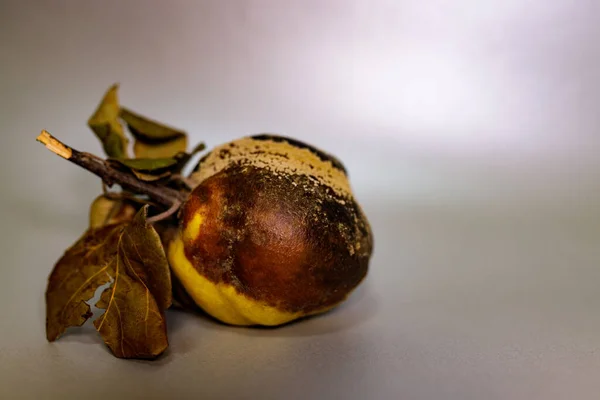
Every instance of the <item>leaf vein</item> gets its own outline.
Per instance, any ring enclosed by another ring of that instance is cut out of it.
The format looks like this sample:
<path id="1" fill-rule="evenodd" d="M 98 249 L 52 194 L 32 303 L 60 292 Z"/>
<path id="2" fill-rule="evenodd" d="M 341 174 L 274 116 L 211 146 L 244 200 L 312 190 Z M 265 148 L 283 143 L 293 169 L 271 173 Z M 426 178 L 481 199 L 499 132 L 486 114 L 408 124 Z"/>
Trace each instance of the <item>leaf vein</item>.
<path id="1" fill-rule="evenodd" d="M 71 296 L 67 301 L 61 310 L 60 314 L 61 318 L 64 313 L 67 307 L 78 293 L 83 290 L 86 285 L 93 279 L 102 272 L 106 270 L 109 266 L 107 265 L 101 269 L 88 278 Z"/>

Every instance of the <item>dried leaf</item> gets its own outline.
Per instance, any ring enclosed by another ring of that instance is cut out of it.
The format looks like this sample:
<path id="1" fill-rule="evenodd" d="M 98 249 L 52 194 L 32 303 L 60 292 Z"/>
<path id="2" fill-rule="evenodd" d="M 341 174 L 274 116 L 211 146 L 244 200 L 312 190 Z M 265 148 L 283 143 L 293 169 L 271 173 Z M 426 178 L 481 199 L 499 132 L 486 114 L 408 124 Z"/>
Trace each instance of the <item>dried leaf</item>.
<path id="1" fill-rule="evenodd" d="M 165 125 L 153 120 L 149 119 L 122 107 L 120 111 L 120 116 L 127 124 L 129 129 L 136 139 L 140 139 L 146 142 L 165 142 L 180 137 L 186 136 L 185 132 Z"/>
<path id="2" fill-rule="evenodd" d="M 96 306 L 107 310 L 100 318 L 94 321 L 94 325 L 114 355 L 120 358 L 153 358 L 161 354 L 168 346 L 168 342 L 164 315 L 140 277 L 136 275 L 128 261 L 128 257 L 120 244 L 117 255 L 111 264 L 115 277 L 113 284 L 103 292 Z"/>
<path id="3" fill-rule="evenodd" d="M 172 288 L 172 308 L 194 312 L 201 312 L 200 308 L 186 291 L 183 285 L 179 280 L 176 275 L 172 274 L 171 278 Z M 178 223 L 171 220 L 164 220 L 154 223 L 154 226 L 161 240 L 163 247 L 168 248 L 171 242 L 177 238 L 179 234 L 179 227 Z"/>
<path id="4" fill-rule="evenodd" d="M 147 172 L 158 171 L 167 169 L 177 164 L 178 163 L 177 159 L 173 158 L 136 158 L 132 159 L 116 159 L 110 160 L 116 162 L 133 170 Z"/>
<path id="5" fill-rule="evenodd" d="M 168 263 L 159 237 L 155 230 L 146 221 L 147 205 L 135 217 L 132 223 L 126 226 L 122 232 L 117 247 L 117 256 L 111 262 L 114 280 L 111 286 L 105 290 L 96 306 L 107 310 L 104 314 L 93 323 L 108 346 L 117 357 L 126 358 L 151 358 L 160 355 L 168 346 L 165 320 L 163 311 L 171 305 L 171 284 Z"/>
<path id="6" fill-rule="evenodd" d="M 187 136 L 185 132 L 165 125 L 137 114 L 125 108 L 121 108 L 120 116 L 126 123 L 130 131 L 136 140 L 134 144 L 134 153 L 137 158 L 157 158 L 172 157 L 178 153 L 187 151 Z"/>
<path id="7" fill-rule="evenodd" d="M 133 218 L 137 211 L 137 207 L 132 202 L 125 199 L 118 199 L 110 198 L 105 195 L 100 195 L 91 203 L 89 219 L 90 228 L 98 228 L 107 225 L 129 221 Z"/>
<path id="8" fill-rule="evenodd" d="M 166 142 L 152 143 L 145 142 L 140 140 L 136 140 L 133 147 L 135 156 L 142 158 L 153 158 L 172 157 L 181 152 L 185 152 L 187 148 L 187 137 L 183 136 Z"/>
<path id="9" fill-rule="evenodd" d="M 68 327 L 81 326 L 91 315 L 90 306 L 84 302 L 93 297 L 95 290 L 100 286 L 110 281 L 108 262 L 113 259 L 116 252 L 117 244 L 122 228 L 119 224 L 96 229 L 90 229 L 70 248 L 65 253 L 56 264 L 49 278 L 46 294 L 46 333 L 48 341 L 53 341 L 59 338 Z"/>
<path id="10" fill-rule="evenodd" d="M 159 237 L 153 227 L 146 222 L 147 204 L 136 215 L 132 221 L 90 229 L 57 263 L 50 277 L 46 294 L 47 310 L 47 339 L 54 342 L 69 326 L 80 326 L 91 316 L 90 307 L 84 302 L 91 298 L 98 287 L 112 280 L 111 286 L 104 291 L 97 306 L 107 310 L 94 323 L 106 343 L 117 357 L 132 358 L 152 358 L 162 353 L 168 345 L 165 320 L 163 312 L 172 302 L 171 283 L 167 260 Z"/>
<path id="11" fill-rule="evenodd" d="M 88 125 L 102 142 L 105 153 L 110 157 L 124 158 L 127 157 L 127 150 L 128 140 L 124 133 L 123 127 L 119 120 L 119 116 L 120 108 L 118 98 L 118 85 L 116 84 L 108 89 L 93 115 L 88 119 Z"/>
<path id="12" fill-rule="evenodd" d="M 111 159 L 110 161 L 114 164 L 118 164 L 117 167 L 125 167 L 135 175 L 140 180 L 149 182 L 156 181 L 167 177 L 179 170 L 178 166 L 179 160 L 174 158 L 159 158 L 155 159 L 147 158 L 140 158 L 138 159 Z"/>
<path id="13" fill-rule="evenodd" d="M 126 227 L 123 234 L 122 245 L 124 251 L 127 256 L 127 260 L 137 274 L 141 278 L 155 298 L 158 305 L 161 310 L 167 309 L 171 304 L 172 295 L 171 284 L 171 276 L 168 263 L 162 243 L 159 235 L 152 225 L 147 223 L 146 219 L 147 217 L 148 206 L 144 206 L 135 216 L 131 224 Z"/>
<path id="14" fill-rule="evenodd" d="M 133 174 L 139 179 L 143 181 L 150 182 L 154 182 L 168 177 L 172 175 L 171 172 L 168 171 L 157 174 L 156 173 L 152 174 L 140 172 L 135 170 L 132 170 Z"/>
<path id="15" fill-rule="evenodd" d="M 190 160 L 194 153 L 181 153 L 181 152 L 170 158 L 154 158 L 118 159 L 109 159 L 110 162 L 118 167 L 125 167 L 135 175 L 138 179 L 151 182 L 166 178 L 173 174 L 179 174 L 189 160 Z M 204 144 L 201 144 L 197 149 L 202 149 Z"/>

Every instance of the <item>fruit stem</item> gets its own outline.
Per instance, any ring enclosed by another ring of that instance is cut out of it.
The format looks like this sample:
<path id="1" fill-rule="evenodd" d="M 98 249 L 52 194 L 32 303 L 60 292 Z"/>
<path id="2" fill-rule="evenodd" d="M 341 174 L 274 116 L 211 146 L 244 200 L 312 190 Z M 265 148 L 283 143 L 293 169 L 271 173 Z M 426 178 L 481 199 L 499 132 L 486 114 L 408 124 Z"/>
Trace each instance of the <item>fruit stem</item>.
<path id="1" fill-rule="evenodd" d="M 171 214 L 181 205 L 187 196 L 183 193 L 159 184 L 141 181 L 132 174 L 118 170 L 108 165 L 104 159 L 89 153 L 81 152 L 70 147 L 61 142 L 46 131 L 44 129 L 36 139 L 38 141 L 45 145 L 49 150 L 65 159 L 70 161 L 91 172 L 100 177 L 105 184 L 110 187 L 114 184 L 119 184 L 122 188 L 137 194 L 146 195 L 157 203 L 166 207 Z"/>

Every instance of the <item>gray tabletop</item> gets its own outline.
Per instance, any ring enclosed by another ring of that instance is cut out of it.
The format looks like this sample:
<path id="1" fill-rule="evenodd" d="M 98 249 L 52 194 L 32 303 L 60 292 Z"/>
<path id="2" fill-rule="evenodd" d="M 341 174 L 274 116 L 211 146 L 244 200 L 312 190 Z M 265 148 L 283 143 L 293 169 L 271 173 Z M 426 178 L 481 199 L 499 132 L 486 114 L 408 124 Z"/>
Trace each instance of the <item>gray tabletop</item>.
<path id="1" fill-rule="evenodd" d="M 151 2 L 4 1 L 0 6 L 0 87 L 2 266 L 0 270 L 0 398 L 134 398 L 297 399 L 312 398 L 453 399 L 597 399 L 600 388 L 600 119 L 600 67 L 598 5 L 565 1 L 464 1 L 453 2 L 377 1 L 279 2 L 275 1 Z M 86 228 L 88 204 L 100 191 L 99 181 L 34 142 L 42 128 L 75 147 L 100 154 L 102 149 L 84 124 L 105 89 L 119 81 L 123 105 L 188 131 L 194 141 L 204 140 L 210 147 L 247 134 L 270 131 L 296 137 L 336 154 L 347 165 L 356 194 L 373 226 L 376 247 L 367 279 L 347 302 L 328 314 L 276 329 L 234 328 L 184 312 L 168 311 L 169 351 L 156 362 L 119 360 L 113 357 L 89 324 L 49 345 L 44 338 L 44 288 L 53 263 Z"/>

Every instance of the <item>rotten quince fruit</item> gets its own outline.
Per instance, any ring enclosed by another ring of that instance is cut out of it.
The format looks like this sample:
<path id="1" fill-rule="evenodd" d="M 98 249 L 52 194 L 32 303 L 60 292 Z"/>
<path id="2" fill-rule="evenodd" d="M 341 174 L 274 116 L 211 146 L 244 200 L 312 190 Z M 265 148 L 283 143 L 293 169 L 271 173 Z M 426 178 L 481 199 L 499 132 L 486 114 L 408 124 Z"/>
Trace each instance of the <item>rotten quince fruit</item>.
<path id="1" fill-rule="evenodd" d="M 223 322 L 235 325 L 280 325 L 302 317 L 327 311 L 344 301 L 366 276 L 373 245 L 371 230 L 367 219 L 353 196 L 345 168 L 336 158 L 302 142 L 280 136 L 260 135 L 244 138 L 219 146 L 202 158 L 191 179 L 196 185 L 181 209 L 179 235 L 169 244 L 168 255 L 172 269 L 195 302 L 210 315 Z"/>

